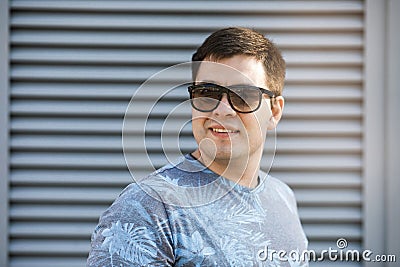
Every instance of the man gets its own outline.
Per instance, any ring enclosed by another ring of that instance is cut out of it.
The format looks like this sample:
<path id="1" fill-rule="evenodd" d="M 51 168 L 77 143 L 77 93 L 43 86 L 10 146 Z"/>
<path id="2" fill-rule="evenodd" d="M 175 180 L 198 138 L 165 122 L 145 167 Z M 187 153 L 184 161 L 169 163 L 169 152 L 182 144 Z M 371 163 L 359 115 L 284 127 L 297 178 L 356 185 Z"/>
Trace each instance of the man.
<path id="1" fill-rule="evenodd" d="M 192 108 L 192 130 L 198 147 L 193 153 L 186 155 L 174 164 L 169 164 L 158 170 L 140 182 L 127 187 L 108 210 L 101 217 L 99 223 L 92 236 L 92 245 L 87 264 L 93 266 L 307 266 L 307 262 L 290 258 L 288 254 L 292 251 L 303 252 L 307 247 L 307 241 L 301 226 L 293 193 L 285 184 L 261 171 L 260 164 L 268 130 L 274 130 L 281 117 L 285 99 L 281 96 L 285 74 L 285 62 L 275 45 L 258 32 L 244 28 L 227 28 L 218 31 L 209 36 L 193 56 L 193 84 L 188 87 Z M 276 251 L 286 251 L 277 255 Z"/>

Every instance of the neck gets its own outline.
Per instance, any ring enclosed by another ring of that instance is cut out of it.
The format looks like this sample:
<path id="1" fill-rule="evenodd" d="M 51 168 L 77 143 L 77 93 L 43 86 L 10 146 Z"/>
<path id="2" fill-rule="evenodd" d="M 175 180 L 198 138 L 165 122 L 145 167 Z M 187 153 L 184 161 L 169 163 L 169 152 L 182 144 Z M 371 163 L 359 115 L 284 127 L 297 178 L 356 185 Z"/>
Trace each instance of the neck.
<path id="1" fill-rule="evenodd" d="M 256 155 L 251 155 L 245 159 L 240 158 L 232 159 L 208 159 L 206 155 L 203 155 L 198 148 L 192 155 L 211 170 L 217 174 L 222 176 L 227 179 L 246 187 L 255 188 L 258 184 L 258 176 L 259 172 L 262 153 L 253 153 Z"/>

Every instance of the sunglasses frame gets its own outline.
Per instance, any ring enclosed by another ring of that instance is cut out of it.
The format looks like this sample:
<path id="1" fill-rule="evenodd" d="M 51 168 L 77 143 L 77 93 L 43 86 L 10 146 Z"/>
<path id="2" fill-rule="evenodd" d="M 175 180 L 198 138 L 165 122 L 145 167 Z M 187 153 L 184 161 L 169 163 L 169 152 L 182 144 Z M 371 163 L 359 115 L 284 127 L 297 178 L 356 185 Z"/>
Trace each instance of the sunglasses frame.
<path id="1" fill-rule="evenodd" d="M 233 110 L 240 113 L 252 113 L 258 110 L 261 105 L 262 95 L 263 94 L 267 94 L 270 98 L 272 102 L 273 97 L 274 98 L 275 98 L 275 94 L 271 91 L 267 89 L 255 86 L 249 85 L 235 85 L 227 87 L 212 83 L 207 82 L 209 83 L 203 83 L 197 84 L 193 83 L 192 85 L 188 86 L 188 90 L 190 97 L 190 101 L 193 108 L 201 112 L 210 112 L 216 109 L 219 105 L 224 93 L 227 95 L 227 98 L 230 105 Z M 235 108 L 231 100 L 230 93 L 232 93 L 231 89 L 238 88 L 243 88 L 244 86 L 247 88 L 253 88 L 259 90 L 260 94 L 259 93 L 258 103 L 257 107 L 255 109 L 248 111 L 241 111 Z M 193 102 L 194 98 L 193 97 L 193 91 L 198 88 L 196 87 L 198 86 L 218 88 L 220 93 L 217 104 L 213 109 L 207 109 L 207 110 L 196 107 Z"/>

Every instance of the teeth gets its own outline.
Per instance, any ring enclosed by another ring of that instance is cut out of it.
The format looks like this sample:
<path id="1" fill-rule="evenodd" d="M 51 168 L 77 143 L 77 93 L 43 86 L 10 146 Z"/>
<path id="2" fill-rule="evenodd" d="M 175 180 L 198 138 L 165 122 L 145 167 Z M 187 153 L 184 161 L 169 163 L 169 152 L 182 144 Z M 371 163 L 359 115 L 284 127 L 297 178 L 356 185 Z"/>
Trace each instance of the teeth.
<path id="1" fill-rule="evenodd" d="M 215 128 L 211 129 L 215 132 L 222 133 L 234 133 L 234 131 L 226 129 Z"/>

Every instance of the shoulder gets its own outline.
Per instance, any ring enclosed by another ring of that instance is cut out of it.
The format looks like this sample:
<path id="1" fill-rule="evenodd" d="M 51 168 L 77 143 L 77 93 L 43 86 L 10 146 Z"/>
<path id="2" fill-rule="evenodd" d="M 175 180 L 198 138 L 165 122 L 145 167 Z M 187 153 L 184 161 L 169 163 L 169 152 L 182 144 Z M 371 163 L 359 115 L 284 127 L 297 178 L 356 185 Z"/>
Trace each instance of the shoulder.
<path id="1" fill-rule="evenodd" d="M 277 192 L 287 198 L 295 198 L 293 190 L 284 182 L 282 180 L 272 176 L 265 172 L 261 170 L 260 169 L 259 175 L 264 184 L 264 190 L 268 190 L 268 193 L 272 193 L 269 191 Z"/>
<path id="2" fill-rule="evenodd" d="M 131 266 L 135 263 L 140 264 L 145 263 L 151 265 L 157 262 L 171 262 L 173 257 L 173 253 L 170 249 L 172 241 L 172 235 L 169 226 L 167 214 L 164 206 L 162 202 L 146 193 L 138 184 L 132 183 L 125 188 L 119 196 L 107 210 L 100 217 L 99 222 L 92 235 L 91 240 L 91 248 L 88 259 L 88 266 L 102 266 L 117 262 L 124 266 Z M 165 255 L 161 259 L 159 255 Z M 165 267 L 170 265 L 164 264 Z"/>
<path id="3" fill-rule="evenodd" d="M 293 191 L 286 183 L 279 179 L 272 176 L 270 176 L 268 177 L 269 181 L 269 186 L 273 187 L 274 188 L 287 197 L 292 198 L 296 197 L 295 196 Z"/>
<path id="4" fill-rule="evenodd" d="M 285 203 L 288 208 L 293 211 L 297 211 L 297 203 L 295 195 L 292 189 L 286 183 L 279 179 L 271 176 L 268 176 L 267 182 L 266 185 L 266 189 L 271 196 L 274 196 L 274 199 L 281 202 Z"/>
<path id="5" fill-rule="evenodd" d="M 148 213 L 157 214 L 164 213 L 164 206 L 161 200 L 157 194 L 151 192 L 155 191 L 144 184 L 140 183 L 131 183 L 123 190 L 108 209 L 108 211 L 115 212 L 122 215 L 127 219 L 132 216 L 136 218 L 141 215 Z"/>

